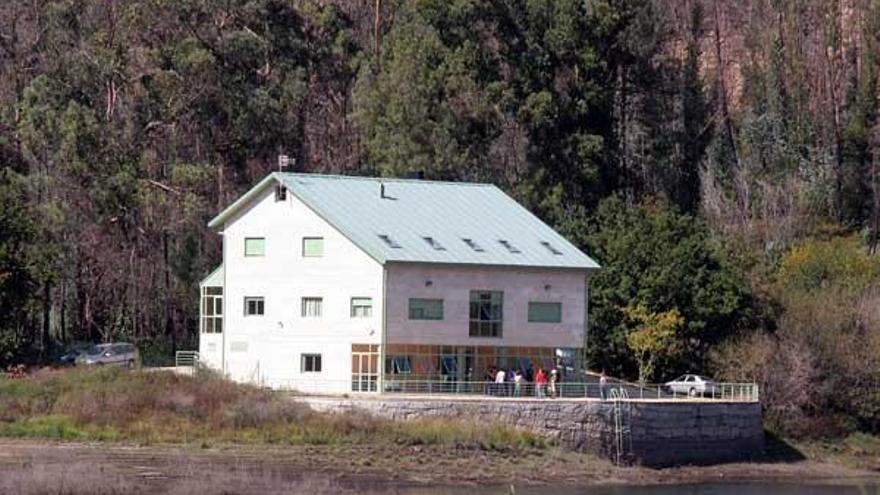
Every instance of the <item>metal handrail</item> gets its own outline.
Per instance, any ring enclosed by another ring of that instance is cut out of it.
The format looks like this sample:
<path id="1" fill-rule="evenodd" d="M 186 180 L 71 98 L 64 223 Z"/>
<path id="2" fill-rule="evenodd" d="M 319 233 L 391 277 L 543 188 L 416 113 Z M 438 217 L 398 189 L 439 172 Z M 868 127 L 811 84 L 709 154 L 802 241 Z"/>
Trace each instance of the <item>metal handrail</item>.
<path id="1" fill-rule="evenodd" d="M 199 351 L 194 351 L 180 350 L 175 352 L 175 367 L 197 367 L 199 364 Z"/>
<path id="2" fill-rule="evenodd" d="M 525 399 L 557 398 L 570 399 L 610 399 L 614 390 L 616 396 L 623 400 L 663 401 L 686 400 L 741 402 L 759 402 L 758 384 L 752 383 L 718 383 L 710 390 L 694 394 L 670 391 L 662 384 L 635 384 L 619 381 L 606 384 L 604 390 L 598 382 L 557 382 L 552 388 L 549 383 L 542 386 L 532 382 L 524 382 L 518 387 L 511 382 L 437 380 L 424 380 L 386 376 L 379 391 L 388 394 L 467 396 L 476 396 L 492 398 Z M 309 394 L 361 393 L 358 387 L 352 387 L 351 380 L 293 379 L 275 379 L 265 378 L 262 385 L 275 389 L 296 391 Z"/>

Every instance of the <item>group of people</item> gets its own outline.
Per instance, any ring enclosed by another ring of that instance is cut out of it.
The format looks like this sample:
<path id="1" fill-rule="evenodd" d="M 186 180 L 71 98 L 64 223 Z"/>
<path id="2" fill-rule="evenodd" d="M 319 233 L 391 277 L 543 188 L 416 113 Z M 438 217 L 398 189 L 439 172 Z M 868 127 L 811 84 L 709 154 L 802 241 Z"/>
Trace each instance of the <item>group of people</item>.
<path id="1" fill-rule="evenodd" d="M 561 374 L 555 368 L 547 372 L 540 366 L 536 373 L 530 366 L 524 373 L 520 370 L 511 368 L 506 370 L 502 368 L 489 367 L 486 372 L 485 379 L 487 383 L 486 390 L 487 395 L 518 397 L 534 394 L 538 399 L 547 397 L 554 398 L 558 396 L 558 384 L 561 379 Z"/>

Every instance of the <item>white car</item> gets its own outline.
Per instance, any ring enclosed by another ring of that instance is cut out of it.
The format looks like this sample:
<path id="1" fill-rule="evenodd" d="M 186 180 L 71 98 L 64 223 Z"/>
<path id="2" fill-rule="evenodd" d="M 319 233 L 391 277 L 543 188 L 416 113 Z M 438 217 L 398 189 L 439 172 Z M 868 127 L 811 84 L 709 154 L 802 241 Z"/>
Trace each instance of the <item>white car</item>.
<path id="1" fill-rule="evenodd" d="M 664 383 L 667 391 L 674 394 L 686 394 L 691 397 L 709 394 L 714 394 L 716 390 L 716 386 L 715 382 L 708 378 L 699 375 L 689 374 L 685 374 L 674 380 Z"/>

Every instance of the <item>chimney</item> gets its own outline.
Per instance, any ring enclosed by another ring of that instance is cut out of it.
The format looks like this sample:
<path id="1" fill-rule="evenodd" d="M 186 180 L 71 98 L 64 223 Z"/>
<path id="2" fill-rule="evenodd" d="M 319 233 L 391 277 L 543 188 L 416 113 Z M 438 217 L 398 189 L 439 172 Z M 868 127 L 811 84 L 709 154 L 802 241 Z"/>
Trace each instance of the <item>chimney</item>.
<path id="1" fill-rule="evenodd" d="M 380 199 L 386 199 L 385 191 L 385 187 L 384 183 L 380 183 Z"/>

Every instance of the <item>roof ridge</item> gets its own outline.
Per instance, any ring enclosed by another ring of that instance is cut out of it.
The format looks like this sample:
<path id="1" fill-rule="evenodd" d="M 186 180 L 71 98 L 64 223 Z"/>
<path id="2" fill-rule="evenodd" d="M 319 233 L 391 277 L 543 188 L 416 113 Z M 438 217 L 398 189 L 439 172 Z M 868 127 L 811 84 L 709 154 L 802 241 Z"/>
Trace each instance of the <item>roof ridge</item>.
<path id="1" fill-rule="evenodd" d="M 380 182 L 422 183 L 436 185 L 474 186 L 479 187 L 497 187 L 495 184 L 483 182 L 446 181 L 440 180 L 418 179 L 409 178 L 387 177 L 364 176 L 339 174 L 309 173 L 299 172 L 273 172 L 280 176 L 308 178 L 337 179 L 346 180 L 356 180 Z"/>

